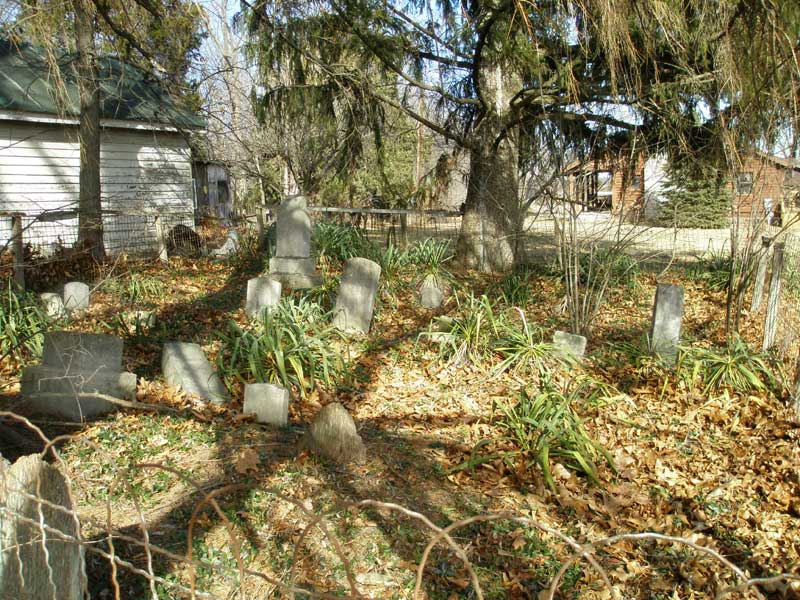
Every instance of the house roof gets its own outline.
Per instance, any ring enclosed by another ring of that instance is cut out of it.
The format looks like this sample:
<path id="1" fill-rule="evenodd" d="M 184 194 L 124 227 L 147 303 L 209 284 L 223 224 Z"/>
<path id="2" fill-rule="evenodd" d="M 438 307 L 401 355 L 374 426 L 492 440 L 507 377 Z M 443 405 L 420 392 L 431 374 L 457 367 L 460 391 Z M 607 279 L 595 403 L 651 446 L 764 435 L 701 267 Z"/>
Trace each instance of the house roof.
<path id="1" fill-rule="evenodd" d="M 0 38 L 0 110 L 47 115 L 77 119 L 80 115 L 78 86 L 73 66 L 75 54 L 64 54 L 56 59 L 63 85 L 58 83 L 52 73 L 53 65 L 42 49 L 26 44 L 17 45 L 6 39 Z M 129 121 L 187 129 L 197 129 L 205 126 L 205 121 L 194 112 L 180 105 L 168 95 L 159 82 L 143 71 L 110 57 L 99 57 L 98 62 L 98 80 L 100 91 L 101 119 Z"/>
<path id="2" fill-rule="evenodd" d="M 760 151 L 755 152 L 764 159 L 769 161 L 777 165 L 789 169 L 800 170 L 800 160 L 793 160 L 795 159 L 781 157 Z"/>

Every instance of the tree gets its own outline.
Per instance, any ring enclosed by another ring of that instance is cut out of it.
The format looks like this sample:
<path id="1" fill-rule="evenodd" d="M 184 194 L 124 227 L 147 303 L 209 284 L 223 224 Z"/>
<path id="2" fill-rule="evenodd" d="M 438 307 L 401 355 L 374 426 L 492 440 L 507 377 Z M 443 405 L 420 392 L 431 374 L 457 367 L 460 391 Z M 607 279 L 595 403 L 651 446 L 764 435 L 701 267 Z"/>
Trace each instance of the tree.
<path id="1" fill-rule="evenodd" d="M 710 142 L 720 151 L 765 135 L 764 112 L 773 111 L 794 127 L 796 123 L 798 11 L 794 3 L 766 0 L 755 5 L 735 0 L 671 2 L 656 0 L 614 3 L 598 0 L 523 2 L 518 0 L 420 1 L 403 5 L 392 0 L 322 0 L 314 3 L 292 1 L 243 3 L 265 88 L 261 106 L 277 108 L 279 96 L 315 123 L 322 118 L 335 118 L 343 129 L 349 125 L 342 112 L 330 111 L 343 98 L 351 115 L 380 103 L 401 110 L 470 153 L 471 163 L 466 209 L 459 241 L 459 254 L 464 264 L 486 270 L 505 270 L 514 263 L 522 219 L 532 198 L 520 198 L 519 173 L 536 160 L 539 143 L 527 140 L 558 139 L 559 156 L 586 154 L 607 136 L 634 130 L 651 144 L 677 144 L 685 150 L 698 150 L 698 139 Z M 424 111 L 403 100 L 414 87 L 429 98 Z M 764 54 L 753 56 L 747 49 L 756 48 Z"/>
<path id="2" fill-rule="evenodd" d="M 668 173 L 664 189 L 665 202 L 660 206 L 656 220 L 657 224 L 669 227 L 711 229 L 725 228 L 729 224 L 732 196 L 720 171 L 698 165 L 677 164 L 672 166 Z"/>

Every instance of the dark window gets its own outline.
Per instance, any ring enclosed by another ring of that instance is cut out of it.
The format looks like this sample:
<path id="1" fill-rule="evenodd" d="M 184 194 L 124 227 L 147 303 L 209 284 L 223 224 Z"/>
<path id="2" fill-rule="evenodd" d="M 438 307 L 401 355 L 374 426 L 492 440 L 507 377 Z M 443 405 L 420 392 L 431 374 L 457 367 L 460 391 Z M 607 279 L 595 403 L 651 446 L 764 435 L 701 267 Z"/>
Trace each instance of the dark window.
<path id="1" fill-rule="evenodd" d="M 748 194 L 752 193 L 753 189 L 753 172 L 742 172 L 737 175 L 736 180 L 736 192 L 739 194 Z"/>

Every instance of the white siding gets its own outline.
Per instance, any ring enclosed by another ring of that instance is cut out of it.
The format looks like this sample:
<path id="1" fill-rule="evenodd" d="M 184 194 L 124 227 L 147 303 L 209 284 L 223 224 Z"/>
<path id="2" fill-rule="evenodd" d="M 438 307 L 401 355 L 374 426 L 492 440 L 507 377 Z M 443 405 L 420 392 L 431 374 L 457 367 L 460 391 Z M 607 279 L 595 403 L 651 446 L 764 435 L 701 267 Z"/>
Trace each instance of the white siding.
<path id="1" fill-rule="evenodd" d="M 175 214 L 167 220 L 170 224 L 181 222 L 191 225 L 193 208 L 190 149 L 182 137 L 176 133 L 136 131 L 121 129 L 104 129 L 101 141 L 101 184 L 103 209 L 123 212 L 125 216 L 105 215 L 106 250 L 112 253 L 126 249 L 134 251 L 155 243 L 152 217 L 144 217 L 141 213 L 154 210 Z M 0 211 L 24 212 L 27 216 L 26 226 L 37 216 L 47 212 L 77 210 L 79 189 L 79 147 L 76 127 L 70 126 L 0 121 Z M 63 219 L 52 221 L 38 221 L 26 229 L 25 236 L 32 244 L 47 247 L 52 243 L 73 244 L 76 238 L 77 219 Z M 10 219 L 0 217 L 0 247 L 5 244 L 9 233 Z"/>

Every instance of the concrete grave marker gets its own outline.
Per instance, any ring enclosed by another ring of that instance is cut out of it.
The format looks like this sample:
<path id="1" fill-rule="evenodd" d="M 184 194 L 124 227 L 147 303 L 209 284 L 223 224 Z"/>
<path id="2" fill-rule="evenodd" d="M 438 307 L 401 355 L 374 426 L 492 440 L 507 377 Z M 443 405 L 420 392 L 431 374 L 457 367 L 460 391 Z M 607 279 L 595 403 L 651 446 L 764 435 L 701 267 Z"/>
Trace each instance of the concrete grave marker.
<path id="1" fill-rule="evenodd" d="M 64 285 L 63 294 L 64 305 L 67 311 L 85 310 L 89 308 L 90 296 L 90 290 L 87 284 L 80 282 L 69 282 Z"/>
<path id="2" fill-rule="evenodd" d="M 658 284 L 655 297 L 650 335 L 650 348 L 653 353 L 660 356 L 667 364 L 673 365 L 677 362 L 678 350 L 682 320 L 684 312 L 684 290 L 681 286 L 669 284 Z"/>
<path id="3" fill-rule="evenodd" d="M 270 273 L 283 284 L 294 289 L 300 289 L 319 286 L 322 282 L 321 276 L 316 272 L 315 262 L 311 256 L 311 222 L 307 209 L 307 199 L 303 196 L 293 196 L 285 199 L 281 204 L 277 212 L 276 232 L 277 232 L 276 256 L 270 259 Z"/>
<path id="4" fill-rule="evenodd" d="M 433 280 L 426 278 L 420 286 L 420 302 L 423 307 L 433 309 L 439 308 L 443 301 L 444 293 L 440 286 Z"/>
<path id="5" fill-rule="evenodd" d="M 335 402 L 325 406 L 316 416 L 301 442 L 301 447 L 307 448 L 338 463 L 354 462 L 359 463 L 366 461 L 366 449 L 351 417 L 347 411 L 340 403 Z"/>
<path id="6" fill-rule="evenodd" d="M 28 455 L 20 458 L 11 466 L 0 464 L 0 567 L 0 597 L 17 600 L 36 600 L 54 598 L 61 600 L 82 600 L 86 582 L 83 574 L 84 549 L 78 542 L 79 533 L 77 520 L 69 511 L 73 510 L 68 487 L 64 477 L 56 467 L 45 462 L 37 455 Z M 75 541 L 70 541 L 59 536 L 56 531 Z M 40 521 L 47 527 L 41 528 Z"/>
<path id="7" fill-rule="evenodd" d="M 290 392 L 282 386 L 266 383 L 245 384 L 243 414 L 256 414 L 256 422 L 283 426 L 288 423 L 288 408 L 290 400 Z"/>
<path id="8" fill-rule="evenodd" d="M 576 357 L 583 357 L 586 349 L 587 339 L 583 336 L 561 331 L 556 331 L 553 336 L 553 343 L 559 351 L 564 352 Z"/>
<path id="9" fill-rule="evenodd" d="M 33 410 L 80 422 L 117 409 L 117 405 L 101 397 L 105 395 L 124 400 L 135 400 L 137 379 L 135 374 L 122 371 L 122 355 L 123 343 L 120 338 L 112 335 L 57 331 L 44 333 L 42 364 L 24 368 L 21 379 L 21 394 Z"/>
<path id="10" fill-rule="evenodd" d="M 238 251 L 240 244 L 240 234 L 234 229 L 229 231 L 225 241 L 221 247 L 211 251 L 211 255 L 215 257 L 227 257 Z"/>
<path id="11" fill-rule="evenodd" d="M 62 318 L 66 315 L 66 311 L 63 299 L 62 299 L 61 295 L 54 293 L 42 293 L 40 296 L 40 300 L 42 304 L 44 312 L 47 316 L 56 319 Z"/>
<path id="12" fill-rule="evenodd" d="M 334 311 L 333 325 L 344 331 L 354 331 L 367 334 L 370 328 L 381 270 L 380 265 L 366 258 L 351 258 L 346 261 L 340 283 L 340 287 Z"/>
<path id="13" fill-rule="evenodd" d="M 164 377 L 167 383 L 215 404 L 223 404 L 230 400 L 229 395 L 221 380 L 212 367 L 201 347 L 195 343 L 175 342 L 169 342 L 164 345 L 162 356 L 162 369 Z"/>
<path id="14" fill-rule="evenodd" d="M 280 301 L 282 288 L 281 282 L 275 279 L 268 277 L 258 277 L 249 280 L 247 286 L 246 307 L 245 305 L 246 314 L 251 318 L 255 318 L 259 316 L 264 309 L 276 305 Z"/>

